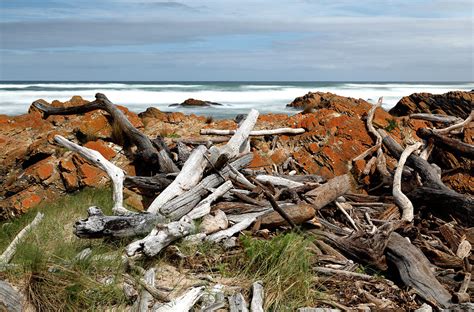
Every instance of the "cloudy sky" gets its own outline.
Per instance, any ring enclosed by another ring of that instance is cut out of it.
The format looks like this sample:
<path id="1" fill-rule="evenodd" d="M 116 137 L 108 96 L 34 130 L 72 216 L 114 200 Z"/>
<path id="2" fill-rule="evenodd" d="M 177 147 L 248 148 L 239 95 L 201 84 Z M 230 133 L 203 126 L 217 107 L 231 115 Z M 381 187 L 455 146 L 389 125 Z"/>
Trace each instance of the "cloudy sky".
<path id="1" fill-rule="evenodd" d="M 277 80 L 408 81 L 474 81 L 473 55 L 474 51 L 474 0 L 294 0 L 240 1 L 220 0 L 167 1 L 141 0 L 1 0 L 0 21 L 0 80 L 167 80 Z"/>

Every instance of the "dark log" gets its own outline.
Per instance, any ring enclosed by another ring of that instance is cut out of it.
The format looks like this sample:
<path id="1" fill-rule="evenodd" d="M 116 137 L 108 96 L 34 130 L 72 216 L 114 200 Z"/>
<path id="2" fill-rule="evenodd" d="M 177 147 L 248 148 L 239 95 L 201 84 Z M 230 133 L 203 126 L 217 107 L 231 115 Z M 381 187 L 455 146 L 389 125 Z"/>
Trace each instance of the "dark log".
<path id="1" fill-rule="evenodd" d="M 432 140 L 434 144 L 442 148 L 452 152 L 457 155 L 469 158 L 470 159 L 474 159 L 474 145 L 468 144 L 456 139 L 451 138 L 437 133 L 429 129 L 423 128 L 419 128 L 416 133 L 419 137 L 426 140 Z"/>
<path id="2" fill-rule="evenodd" d="M 108 216 L 104 215 L 100 208 L 94 206 L 88 208 L 88 218 L 76 222 L 74 226 L 74 234 L 81 238 L 121 237 L 126 237 L 147 234 L 154 228 L 156 224 L 164 222 L 165 220 L 154 214 L 148 213 L 139 213 L 128 216 Z"/>
<path id="3" fill-rule="evenodd" d="M 295 223 L 292 219 L 287 213 L 286 211 L 281 208 L 278 204 L 275 199 L 268 191 L 265 190 L 263 191 L 265 196 L 269 201 L 270 202 L 273 209 L 294 229 L 296 228 L 296 224 Z"/>
<path id="4" fill-rule="evenodd" d="M 407 194 L 407 195 L 415 206 L 428 206 L 432 211 L 437 213 L 444 217 L 452 215 L 462 222 L 470 226 L 474 225 L 474 200 L 471 196 L 458 193 L 444 185 L 435 169 L 425 160 L 418 156 L 411 154 L 407 161 L 407 165 L 415 169 L 419 174 L 423 183 L 423 187 L 419 187 Z M 379 129 L 383 138 L 383 144 L 395 158 L 399 158 L 404 149 L 391 137 L 384 131 Z"/>
<path id="5" fill-rule="evenodd" d="M 160 165 L 160 170 L 167 173 L 179 171 L 177 167 L 170 166 L 170 160 L 166 153 L 159 153 L 152 143 L 150 139 L 133 126 L 122 111 L 115 106 L 104 94 L 99 93 L 95 94 L 96 100 L 81 106 L 65 107 L 54 107 L 46 105 L 36 100 L 32 105 L 43 112 L 45 117 L 52 115 L 68 115 L 84 113 L 99 109 L 106 111 L 112 117 L 113 121 L 120 129 L 128 140 L 132 143 L 137 146 L 137 160 L 143 162 L 149 166 L 155 166 Z"/>
<path id="6" fill-rule="evenodd" d="M 384 255 L 385 249 L 388 243 L 389 238 L 393 231 L 397 228 L 399 224 L 397 221 L 393 223 L 387 223 L 377 229 L 377 231 L 373 234 L 362 231 L 355 232 L 347 236 L 341 237 L 326 231 L 312 230 L 317 236 L 321 236 L 325 242 L 336 248 L 348 257 L 358 261 L 359 262 L 374 266 L 381 270 L 386 270 L 387 266 L 386 259 Z"/>
<path id="7" fill-rule="evenodd" d="M 125 176 L 124 182 L 124 186 L 128 188 L 138 188 L 139 190 L 143 190 L 154 195 L 156 193 L 161 191 L 167 187 L 173 180 L 168 178 L 168 175 L 164 174 L 158 174 L 151 177 L 133 176 Z"/>
<path id="8" fill-rule="evenodd" d="M 429 302 L 433 303 L 442 308 L 448 308 L 451 303 L 451 295 L 441 284 L 435 277 L 431 269 L 431 264 L 421 251 L 406 239 L 397 233 L 393 232 L 390 236 L 386 250 L 386 254 L 387 260 L 396 266 L 400 274 L 401 279 L 407 286 L 411 287 L 423 298 Z"/>

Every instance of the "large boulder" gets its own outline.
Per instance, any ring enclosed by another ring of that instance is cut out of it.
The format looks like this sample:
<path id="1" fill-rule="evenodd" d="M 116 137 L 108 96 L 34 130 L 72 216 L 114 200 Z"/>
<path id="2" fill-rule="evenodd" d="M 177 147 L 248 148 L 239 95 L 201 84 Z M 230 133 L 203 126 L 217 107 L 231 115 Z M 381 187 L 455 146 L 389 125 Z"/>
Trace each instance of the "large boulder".
<path id="1" fill-rule="evenodd" d="M 415 113 L 429 113 L 456 116 L 464 119 L 467 118 L 473 108 L 474 100 L 474 92 L 453 91 L 444 94 L 416 93 L 404 97 L 388 112 L 395 116 L 406 116 Z"/>

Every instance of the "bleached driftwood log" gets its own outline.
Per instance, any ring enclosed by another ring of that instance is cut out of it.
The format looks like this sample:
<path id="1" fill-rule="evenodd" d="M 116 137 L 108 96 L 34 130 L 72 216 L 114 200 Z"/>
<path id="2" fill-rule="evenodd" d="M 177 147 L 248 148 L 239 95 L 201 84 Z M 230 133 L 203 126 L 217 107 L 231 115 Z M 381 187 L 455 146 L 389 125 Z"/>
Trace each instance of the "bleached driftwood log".
<path id="1" fill-rule="evenodd" d="M 68 140 L 60 135 L 56 135 L 54 138 L 57 143 L 68 149 L 77 153 L 102 170 L 105 171 L 112 181 L 113 189 L 113 197 L 114 205 L 112 209 L 115 215 L 128 215 L 132 213 L 123 207 L 123 184 L 125 176 L 124 171 L 113 164 L 104 157 L 97 151 L 79 145 Z"/>
<path id="2" fill-rule="evenodd" d="M 242 294 L 240 292 L 235 294 L 234 294 L 228 298 L 229 302 L 229 304 L 230 312 L 248 312 L 248 306 L 246 301 Z"/>
<path id="3" fill-rule="evenodd" d="M 158 164 L 163 172 L 176 172 L 180 170 L 174 164 L 167 153 L 163 150 L 157 151 L 149 138 L 134 127 L 121 110 L 115 105 L 103 94 L 97 93 L 95 96 L 96 100 L 80 106 L 64 107 L 54 107 L 46 105 L 38 101 L 34 102 L 33 106 L 42 111 L 46 117 L 50 115 L 67 115 L 84 113 L 99 109 L 107 112 L 112 117 L 113 121 L 119 128 L 127 139 L 137 146 L 137 158 L 150 166 L 154 166 Z"/>
<path id="4" fill-rule="evenodd" d="M 44 214 L 40 212 L 38 212 L 33 221 L 22 229 L 16 236 L 6 249 L 0 256 L 0 266 L 3 265 L 8 264 L 11 260 L 16 252 L 17 246 L 25 237 L 28 233 L 36 227 L 38 226 L 38 225 L 42 220 L 44 216 Z"/>
<path id="5" fill-rule="evenodd" d="M 209 189 L 215 188 L 223 182 L 229 175 L 231 171 L 228 165 L 226 166 L 217 173 L 211 174 L 202 179 L 201 182 L 190 190 L 180 195 L 166 203 L 160 210 L 160 213 L 172 220 L 177 220 L 188 213 L 190 211 L 209 193 Z M 231 163 L 232 167 L 238 170 L 242 169 L 250 163 L 253 157 L 252 153 L 242 156 Z"/>
<path id="6" fill-rule="evenodd" d="M 164 190 L 155 199 L 148 208 L 147 211 L 154 214 L 160 213 L 160 208 L 165 204 L 174 198 L 184 193 L 192 188 L 199 183 L 202 178 L 207 162 L 205 155 L 207 148 L 201 145 L 195 148 L 184 165 L 181 171 L 172 183 Z"/>
<path id="7" fill-rule="evenodd" d="M 224 239 L 230 237 L 239 232 L 249 227 L 256 219 L 257 218 L 253 216 L 247 218 L 240 222 L 225 230 L 220 231 L 206 237 L 206 240 L 215 242 L 219 242 Z"/>
<path id="8" fill-rule="evenodd" d="M 375 113 L 376 109 L 381 106 L 384 97 L 380 97 L 378 101 L 370 110 L 368 114 L 366 123 L 368 130 L 376 139 L 375 145 L 380 147 L 377 150 L 377 161 L 376 165 L 379 172 L 382 176 L 385 182 L 391 181 L 391 176 L 387 169 L 386 160 L 381 147 L 382 139 L 381 135 L 377 132 L 372 123 Z"/>
<path id="9" fill-rule="evenodd" d="M 233 187 L 232 183 L 231 181 L 227 181 L 224 183 L 211 193 L 208 197 L 203 200 L 194 208 L 186 215 L 192 219 L 197 219 L 202 217 L 210 213 L 211 209 L 211 204 L 215 201 L 222 196 Z"/>
<path id="10" fill-rule="evenodd" d="M 225 146 L 221 147 L 216 147 L 214 146 L 210 148 L 211 157 L 210 158 L 211 163 L 218 169 L 222 168 L 227 162 L 235 158 L 246 149 L 247 145 L 247 140 L 251 131 L 255 125 L 259 114 L 258 110 L 251 109 L 245 120 L 241 123 L 240 127 L 236 130 L 234 134 Z"/>
<path id="11" fill-rule="evenodd" d="M 100 208 L 93 206 L 88 208 L 88 218 L 77 221 L 74 226 L 74 234 L 81 238 L 119 237 L 127 237 L 146 234 L 149 233 L 157 224 L 167 221 L 163 217 L 155 214 L 147 213 L 140 213 L 123 216 L 108 216 L 104 215 Z"/>
<path id="12" fill-rule="evenodd" d="M 261 136 L 267 135 L 290 134 L 301 134 L 305 132 L 305 129 L 301 128 L 279 128 L 275 129 L 261 130 L 256 130 L 250 131 L 249 136 Z M 236 130 L 228 130 L 206 129 L 201 129 L 200 134 L 203 135 L 232 135 L 236 133 Z"/>
<path id="13" fill-rule="evenodd" d="M 297 182 L 287 179 L 280 177 L 273 176 L 269 175 L 256 175 L 256 180 L 263 183 L 270 183 L 276 186 L 283 187 L 291 188 L 303 186 L 305 184 L 298 182 Z"/>
<path id="14" fill-rule="evenodd" d="M 456 123 L 464 121 L 461 118 L 453 116 L 437 114 L 420 113 L 416 113 L 414 114 L 410 114 L 409 118 L 414 119 L 419 119 L 428 121 L 432 122 L 436 122 L 448 124 Z"/>
<path id="15" fill-rule="evenodd" d="M 393 188 L 392 194 L 396 203 L 402 210 L 402 219 L 412 223 L 414 216 L 414 210 L 413 205 L 406 195 L 401 191 L 401 183 L 403 168 L 407 159 L 413 152 L 417 150 L 422 146 L 422 142 L 418 142 L 414 144 L 407 146 L 401 155 L 394 175 Z"/>
<path id="16" fill-rule="evenodd" d="M 150 232 L 145 238 L 133 242 L 126 247 L 126 254 L 131 257 L 139 254 L 143 254 L 149 257 L 155 256 L 157 254 L 164 248 L 174 241 L 190 234 L 194 229 L 194 224 L 192 220 L 185 216 L 181 220 L 165 224 L 157 225 L 157 227 Z"/>
<path id="17" fill-rule="evenodd" d="M 250 306 L 250 312 L 264 312 L 264 307 L 263 309 L 264 301 L 264 289 L 262 283 L 262 281 L 257 281 L 253 283 L 252 288 L 252 298 Z"/>
<path id="18" fill-rule="evenodd" d="M 25 307 L 24 300 L 19 292 L 12 287 L 9 283 L 0 279 L 0 308 L 2 311 L 13 312 L 20 312 L 25 311 Z"/>
<path id="19" fill-rule="evenodd" d="M 144 288 L 141 293 L 139 305 L 139 311 L 142 312 L 148 312 L 150 307 L 153 302 L 153 296 Z M 144 282 L 152 287 L 156 286 L 155 285 L 155 269 L 153 268 L 149 268 L 145 273 L 144 278 Z"/>
<path id="20" fill-rule="evenodd" d="M 181 296 L 172 300 L 171 302 L 163 304 L 156 309 L 155 312 L 186 312 L 190 310 L 195 304 L 203 294 L 205 287 L 201 286 L 202 287 L 196 287 L 191 289 L 185 293 Z"/>
<path id="21" fill-rule="evenodd" d="M 335 200 L 340 196 L 345 194 L 350 191 L 352 185 L 351 178 L 348 174 L 345 174 L 334 178 L 329 180 L 317 188 L 306 193 L 305 195 L 311 198 L 313 207 L 316 209 L 319 209 L 327 205 Z"/>
<path id="22" fill-rule="evenodd" d="M 471 112 L 469 116 L 463 121 L 459 123 L 453 125 L 442 129 L 433 129 L 434 132 L 438 134 L 444 134 L 449 133 L 454 130 L 462 128 L 469 124 L 474 118 L 474 110 L 471 110 Z"/>

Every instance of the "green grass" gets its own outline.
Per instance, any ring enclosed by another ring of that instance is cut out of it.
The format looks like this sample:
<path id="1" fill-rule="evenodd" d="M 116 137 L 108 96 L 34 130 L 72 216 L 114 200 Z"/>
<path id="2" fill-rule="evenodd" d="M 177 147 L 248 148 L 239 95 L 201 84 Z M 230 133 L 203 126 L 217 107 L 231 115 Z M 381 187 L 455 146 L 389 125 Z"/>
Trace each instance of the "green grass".
<path id="1" fill-rule="evenodd" d="M 117 248 L 126 242 L 107 243 L 103 240 L 90 240 L 77 238 L 73 233 L 73 226 L 75 221 L 86 217 L 88 207 L 94 205 L 101 207 L 106 214 L 111 214 L 112 198 L 110 190 L 100 189 L 86 189 L 74 195 L 68 195 L 53 203 L 43 203 L 20 217 L 0 224 L 2 235 L 0 235 L 0 248 L 2 252 L 21 229 L 32 221 L 38 211 L 44 212 L 44 217 L 42 221 L 34 231 L 30 232 L 25 240 L 18 245 L 14 257 L 10 263 L 17 266 L 0 274 L 0 278 L 7 278 L 15 284 L 21 285 L 30 300 L 39 311 L 52 311 L 103 310 L 104 306 L 119 306 L 125 304 L 126 300 L 120 287 L 122 268 L 119 256 L 123 248 Z M 117 260 L 89 260 L 79 261 L 74 259 L 79 252 L 88 247 L 92 249 L 93 255 L 116 252 Z M 111 283 L 106 285 L 102 280 L 111 279 Z"/>
<path id="2" fill-rule="evenodd" d="M 262 240 L 244 236 L 241 241 L 244 248 L 245 257 L 241 262 L 241 270 L 242 274 L 253 281 L 262 280 L 265 290 L 265 309 L 271 311 L 293 311 L 300 307 L 311 305 L 319 295 L 314 289 L 313 274 L 311 268 L 312 254 L 308 249 L 310 242 L 309 240 L 295 233 L 279 234 L 270 240 Z"/>
<path id="3" fill-rule="evenodd" d="M 392 132 L 394 129 L 398 128 L 398 124 L 395 119 L 387 119 L 385 120 L 389 123 L 388 124 L 384 129 L 388 132 Z"/>

